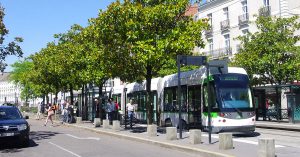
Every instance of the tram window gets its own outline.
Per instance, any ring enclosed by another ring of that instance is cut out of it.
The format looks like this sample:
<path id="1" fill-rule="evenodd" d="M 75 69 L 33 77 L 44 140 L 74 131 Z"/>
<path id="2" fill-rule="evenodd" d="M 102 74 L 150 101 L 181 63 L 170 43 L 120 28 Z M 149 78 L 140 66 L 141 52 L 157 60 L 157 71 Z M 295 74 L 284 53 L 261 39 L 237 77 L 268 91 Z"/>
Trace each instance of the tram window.
<path id="1" fill-rule="evenodd" d="M 164 106 L 164 111 L 169 112 L 167 111 L 172 111 L 173 109 L 173 92 L 171 88 L 167 89 L 165 89 L 164 94 L 164 104 L 163 108 Z"/>
<path id="2" fill-rule="evenodd" d="M 210 83 L 210 87 L 211 95 L 210 94 L 212 102 L 210 103 L 212 103 L 211 107 L 214 109 L 217 109 L 218 107 L 218 105 L 216 97 L 215 85 L 212 83 Z M 204 104 L 204 108 L 207 109 L 208 105 L 208 93 L 206 83 L 203 88 L 205 89 L 203 89 L 204 95 L 203 93 Z"/>
<path id="3" fill-rule="evenodd" d="M 189 111 L 200 111 L 201 109 L 201 87 L 199 86 L 195 86 L 193 87 L 189 87 L 188 90 L 188 97 L 189 107 Z"/>
<path id="4" fill-rule="evenodd" d="M 177 87 L 174 87 L 170 88 L 165 88 L 164 93 L 164 111 L 167 112 L 178 112 L 179 110 L 179 104 L 177 102 Z M 186 91 L 187 93 L 186 86 L 182 86 L 181 94 L 181 98 L 182 112 L 186 112 L 187 110 L 186 98 L 187 96 Z"/>

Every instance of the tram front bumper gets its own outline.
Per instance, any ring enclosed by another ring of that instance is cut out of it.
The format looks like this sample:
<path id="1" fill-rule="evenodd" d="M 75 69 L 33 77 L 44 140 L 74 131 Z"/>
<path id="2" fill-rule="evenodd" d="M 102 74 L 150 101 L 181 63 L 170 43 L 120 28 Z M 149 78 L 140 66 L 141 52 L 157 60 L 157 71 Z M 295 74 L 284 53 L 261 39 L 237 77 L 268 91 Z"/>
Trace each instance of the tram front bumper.
<path id="1" fill-rule="evenodd" d="M 246 126 L 212 126 L 212 131 L 213 133 L 228 132 L 241 133 L 254 132 L 255 130 L 255 125 L 248 125 Z M 208 131 L 208 128 L 207 127 L 203 130 Z"/>

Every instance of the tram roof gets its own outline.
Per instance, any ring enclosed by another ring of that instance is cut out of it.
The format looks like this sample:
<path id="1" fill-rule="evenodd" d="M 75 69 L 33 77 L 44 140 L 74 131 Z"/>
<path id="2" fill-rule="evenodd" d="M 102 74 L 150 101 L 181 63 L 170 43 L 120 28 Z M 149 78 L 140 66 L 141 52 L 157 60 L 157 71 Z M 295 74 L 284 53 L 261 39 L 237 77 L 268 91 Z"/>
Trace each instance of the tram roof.
<path id="1" fill-rule="evenodd" d="M 146 91 L 146 80 L 145 80 L 141 83 L 134 82 L 126 85 L 127 91 L 127 93 L 130 93 L 138 91 Z M 158 84 L 161 79 L 160 77 L 156 78 L 153 78 L 151 81 L 151 91 L 157 90 L 158 86 Z"/>
<path id="2" fill-rule="evenodd" d="M 181 72 L 180 76 L 181 80 L 181 85 L 196 85 L 201 83 L 201 78 L 206 78 L 206 69 L 205 67 L 201 67 L 198 69 L 185 72 Z M 164 87 L 168 87 L 177 86 L 178 82 L 178 75 L 177 73 L 175 74 L 168 75 L 163 78 L 163 83 Z M 237 67 L 228 67 L 228 73 L 235 73 L 248 75 L 247 74 L 245 70 L 245 69 Z M 220 74 L 219 70 L 217 68 L 213 67 L 214 68 L 210 68 L 210 74 Z"/>

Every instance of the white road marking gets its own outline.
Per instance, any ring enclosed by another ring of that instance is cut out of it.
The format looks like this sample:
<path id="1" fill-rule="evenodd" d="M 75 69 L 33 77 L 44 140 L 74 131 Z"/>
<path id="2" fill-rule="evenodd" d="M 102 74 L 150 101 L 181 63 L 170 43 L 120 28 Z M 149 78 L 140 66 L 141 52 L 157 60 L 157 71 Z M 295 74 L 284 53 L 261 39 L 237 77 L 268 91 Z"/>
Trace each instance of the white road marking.
<path id="1" fill-rule="evenodd" d="M 69 134 L 64 134 L 66 135 L 76 139 L 83 140 L 98 140 L 99 142 L 100 138 L 92 137 L 83 138 L 79 137 Z"/>
<path id="2" fill-rule="evenodd" d="M 58 145 L 51 142 L 47 142 L 61 149 L 62 150 L 63 150 L 75 156 L 80 157 L 81 157 L 81 156 L 77 154 L 62 147 Z"/>
<path id="3" fill-rule="evenodd" d="M 249 144 L 258 145 L 258 142 L 246 140 L 238 139 L 233 139 L 233 141 L 245 143 Z M 282 148 L 286 146 L 280 145 L 275 145 L 276 148 Z M 218 139 L 219 137 L 215 135 L 213 135 L 210 137 Z M 205 135 L 201 135 L 207 137 L 208 137 L 208 136 L 206 133 Z"/>

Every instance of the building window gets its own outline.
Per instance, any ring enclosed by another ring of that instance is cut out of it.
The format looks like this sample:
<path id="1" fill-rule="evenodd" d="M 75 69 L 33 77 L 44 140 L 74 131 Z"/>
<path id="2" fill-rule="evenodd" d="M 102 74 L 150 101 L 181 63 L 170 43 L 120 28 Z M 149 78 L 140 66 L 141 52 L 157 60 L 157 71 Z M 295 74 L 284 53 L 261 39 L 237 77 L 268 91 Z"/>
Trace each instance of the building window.
<path id="1" fill-rule="evenodd" d="M 242 2 L 242 8 L 243 14 L 247 14 L 248 13 L 247 0 L 243 1 Z"/>
<path id="2" fill-rule="evenodd" d="M 228 34 L 224 35 L 225 43 L 225 48 L 228 49 L 230 48 L 230 36 L 231 35 Z"/>
<path id="3" fill-rule="evenodd" d="M 209 21 L 208 22 L 211 27 L 212 25 L 212 14 L 211 13 L 207 15 Z"/>
<path id="4" fill-rule="evenodd" d="M 263 0 L 264 4 L 264 6 L 269 6 L 269 0 Z"/>
<path id="5" fill-rule="evenodd" d="M 229 16 L 228 7 L 224 8 L 223 7 L 223 12 L 225 20 L 228 20 L 229 18 Z"/>
<path id="6" fill-rule="evenodd" d="M 213 50 L 213 39 L 209 39 L 208 41 L 209 45 L 209 52 L 212 52 Z"/>

